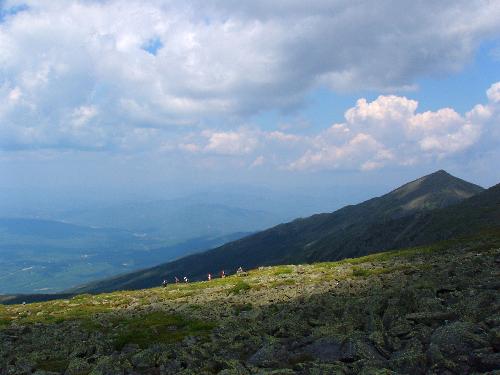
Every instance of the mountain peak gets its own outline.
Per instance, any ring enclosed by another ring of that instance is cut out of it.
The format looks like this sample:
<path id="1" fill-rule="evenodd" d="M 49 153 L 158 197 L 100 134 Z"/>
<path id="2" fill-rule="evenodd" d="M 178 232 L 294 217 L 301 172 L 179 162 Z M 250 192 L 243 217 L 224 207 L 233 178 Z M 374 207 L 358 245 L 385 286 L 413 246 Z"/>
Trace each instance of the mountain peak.
<path id="1" fill-rule="evenodd" d="M 442 169 L 424 176 L 417 180 L 424 179 L 438 182 L 446 182 L 457 181 L 457 180 L 461 181 L 466 182 L 466 181 L 454 176 L 446 171 Z"/>
<path id="2" fill-rule="evenodd" d="M 468 182 L 452 175 L 444 170 L 439 170 L 432 173 L 405 184 L 386 195 L 386 199 L 394 199 L 399 202 L 403 211 L 413 211 L 416 209 L 428 209 L 441 208 L 453 204 L 477 194 L 484 190 L 482 187 Z"/>
<path id="3" fill-rule="evenodd" d="M 434 175 L 445 175 L 454 177 L 446 171 L 442 169 L 439 170 L 430 174 L 429 176 Z"/>

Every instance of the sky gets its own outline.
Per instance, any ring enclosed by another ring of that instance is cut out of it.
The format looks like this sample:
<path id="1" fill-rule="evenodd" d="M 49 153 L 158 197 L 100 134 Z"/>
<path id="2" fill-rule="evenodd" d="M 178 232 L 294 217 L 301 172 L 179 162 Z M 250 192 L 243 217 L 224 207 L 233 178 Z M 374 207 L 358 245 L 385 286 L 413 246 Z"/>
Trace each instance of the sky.
<path id="1" fill-rule="evenodd" d="M 500 2 L 487 0 L 395 1 L 294 0 L 214 1 L 203 0 L 167 1 L 0 0 L 0 199 L 15 206 L 90 201 L 165 198 L 211 189 L 227 190 L 258 186 L 283 191 L 298 191 L 312 195 L 331 187 L 365 189 L 367 197 L 440 168 L 487 187 L 500 182 L 500 25 Z"/>

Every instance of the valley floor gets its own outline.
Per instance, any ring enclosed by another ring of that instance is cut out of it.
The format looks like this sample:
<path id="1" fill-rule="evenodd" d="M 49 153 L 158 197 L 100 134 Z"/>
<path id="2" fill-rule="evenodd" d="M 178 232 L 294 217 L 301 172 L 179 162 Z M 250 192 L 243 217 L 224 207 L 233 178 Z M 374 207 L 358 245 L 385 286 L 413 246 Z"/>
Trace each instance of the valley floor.
<path id="1" fill-rule="evenodd" d="M 449 241 L 432 246 L 377 254 L 338 262 L 307 265 L 266 267 L 223 279 L 135 291 L 95 295 L 82 295 L 69 299 L 23 305 L 0 306 L 0 374 L 67 374 L 71 375 L 164 374 L 446 374 L 491 373 L 500 369 L 500 232 L 491 231 L 466 240 Z"/>

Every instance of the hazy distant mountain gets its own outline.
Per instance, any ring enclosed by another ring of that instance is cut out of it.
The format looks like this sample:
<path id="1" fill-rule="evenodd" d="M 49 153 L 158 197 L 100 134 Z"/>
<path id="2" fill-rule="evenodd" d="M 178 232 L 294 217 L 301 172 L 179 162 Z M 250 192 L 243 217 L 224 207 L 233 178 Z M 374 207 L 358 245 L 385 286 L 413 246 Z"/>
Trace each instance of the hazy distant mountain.
<path id="1" fill-rule="evenodd" d="M 68 213 L 62 216 L 66 221 L 77 224 L 88 225 L 103 227 L 125 229 L 144 234 L 163 240 L 167 244 L 176 244 L 193 238 L 204 237 L 216 237 L 238 232 L 252 232 L 263 229 L 280 222 L 279 216 L 269 212 L 232 207 L 220 204 L 200 203 L 179 199 L 173 200 L 127 203 L 104 208 L 78 211 Z"/>
<path id="2" fill-rule="evenodd" d="M 359 202 L 371 196 L 366 193 L 372 189 L 381 189 L 374 186 L 370 187 L 369 186 L 325 186 L 318 190 L 312 190 L 296 188 L 291 191 L 276 191 L 271 189 L 250 187 L 235 186 L 234 188 L 228 187 L 224 190 L 209 190 L 187 196 L 181 199 L 187 204 L 198 204 L 206 202 L 245 209 L 269 212 L 273 213 L 280 218 L 280 222 L 289 221 L 299 217 L 305 217 L 318 213 L 332 211 L 353 202 Z"/>
<path id="3" fill-rule="evenodd" d="M 194 252 L 211 248 L 241 237 L 248 233 L 239 233 L 218 237 L 199 237 L 168 247 L 162 246 L 162 242 L 132 232 L 118 229 L 94 228 L 47 220 L 11 218 L 0 218 L 0 293 L 11 293 L 56 292 L 66 289 L 71 285 L 77 285 L 93 280 L 135 270 L 178 258 Z"/>
<path id="4" fill-rule="evenodd" d="M 497 215 L 496 194 L 489 191 L 483 192 L 483 188 L 454 177 L 443 171 L 439 171 L 411 182 L 383 196 L 369 200 L 358 205 L 348 206 L 332 213 L 314 215 L 305 219 L 301 219 L 266 230 L 206 252 L 187 257 L 149 269 L 94 283 L 81 287 L 76 290 L 95 292 L 122 289 L 134 289 L 156 285 L 162 278 L 187 275 L 193 279 L 205 277 L 207 272 L 217 272 L 221 269 L 232 270 L 241 265 L 248 268 L 266 265 L 334 260 L 402 246 L 411 245 L 466 232 L 467 226 L 472 227 L 497 221 L 496 216 L 481 218 L 474 209 L 475 204 L 467 202 L 467 199 L 484 199 L 486 206 L 493 205 L 490 215 Z M 466 216 L 459 219 L 457 230 L 449 230 L 441 236 L 436 236 L 434 228 L 448 222 L 453 224 L 454 217 L 447 218 L 450 214 L 445 208 L 455 204 L 457 211 Z M 431 222 L 427 227 L 428 238 L 420 232 L 426 220 Z"/>

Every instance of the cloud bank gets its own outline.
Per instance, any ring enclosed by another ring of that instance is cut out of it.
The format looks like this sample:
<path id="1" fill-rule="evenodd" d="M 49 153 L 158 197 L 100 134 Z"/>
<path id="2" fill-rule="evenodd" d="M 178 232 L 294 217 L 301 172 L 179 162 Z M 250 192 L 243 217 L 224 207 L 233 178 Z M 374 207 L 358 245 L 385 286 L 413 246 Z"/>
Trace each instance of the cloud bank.
<path id="1" fill-rule="evenodd" d="M 250 116 L 269 110 L 289 111 L 300 106 L 306 94 L 318 87 L 326 87 L 337 92 L 362 90 L 399 91 L 414 87 L 416 79 L 457 71 L 470 61 L 481 42 L 500 33 L 500 3 L 486 0 L 425 2 L 405 1 L 379 1 L 375 8 L 371 2 L 331 1 L 263 1 L 241 2 L 215 1 L 47 1 L 2 1 L 0 8 L 0 147 L 8 151 L 46 149 L 121 152 L 155 151 L 203 157 L 243 158 L 254 169 L 268 165 L 293 170 L 310 170 L 351 168 L 369 170 L 392 164 L 408 164 L 460 154 L 475 147 L 486 134 L 499 134 L 495 127 L 500 99 L 500 84 L 494 84 L 488 91 L 488 102 L 463 115 L 450 108 L 419 114 L 417 101 L 402 96 L 382 95 L 372 102 L 361 99 L 345 113 L 345 121 L 317 134 L 302 135 L 255 127 L 249 122 Z"/>

